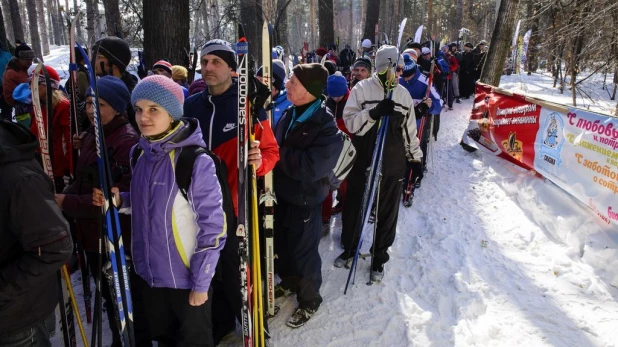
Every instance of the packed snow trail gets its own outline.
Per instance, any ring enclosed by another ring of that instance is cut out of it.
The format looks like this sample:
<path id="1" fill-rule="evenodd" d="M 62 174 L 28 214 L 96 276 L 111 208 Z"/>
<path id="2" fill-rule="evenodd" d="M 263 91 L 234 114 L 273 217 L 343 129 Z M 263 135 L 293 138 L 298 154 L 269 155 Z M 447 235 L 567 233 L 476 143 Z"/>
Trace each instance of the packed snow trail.
<path id="1" fill-rule="evenodd" d="M 468 100 L 456 106 L 456 110 L 443 113 L 440 133 L 429 154 L 429 170 L 416 194 L 413 207 L 406 209 L 401 207 L 396 241 L 390 251 L 391 259 L 385 266 L 383 283 L 367 286 L 369 260 L 360 260 L 355 284 L 344 297 L 343 292 L 347 270 L 334 268 L 332 263 L 340 251 L 340 214 L 332 220 L 332 234 L 321 242 L 323 285 L 321 291 L 324 302 L 314 317 L 303 328 L 291 329 L 284 325 L 296 305 L 295 299 L 285 299 L 277 316 L 268 323 L 277 346 L 452 346 L 615 346 L 618 340 L 618 290 L 594 272 L 602 270 L 582 262 L 582 256 L 590 248 L 596 259 L 613 260 L 586 245 L 594 240 L 600 250 L 609 246 L 615 260 L 616 244 L 588 210 L 560 189 L 503 160 L 480 152 L 467 153 L 457 144 L 467 124 L 472 101 Z M 236 345 L 238 338 L 229 336 L 224 345 Z"/>
<path id="2" fill-rule="evenodd" d="M 281 311 L 269 323 L 276 347 L 300 346 L 437 346 L 618 346 L 618 231 L 604 229 L 590 211 L 556 186 L 496 157 L 479 152 L 467 153 L 458 144 L 467 125 L 472 103 L 468 99 L 442 115 L 440 133 L 429 154 L 429 170 L 416 194 L 413 207 L 407 209 L 401 207 L 396 241 L 390 251 L 391 259 L 385 266 L 383 283 L 367 286 L 370 259 L 359 261 L 355 284 L 343 295 L 347 270 L 334 268 L 332 263 L 340 253 L 340 215 L 334 216 L 331 225 L 331 234 L 321 242 L 323 286 L 320 291 L 325 301 L 312 319 L 303 327 L 292 329 L 284 325 L 297 304 L 293 297 L 281 301 Z M 522 89 L 547 100 L 569 104 L 570 93 L 560 94 L 551 88 L 552 80 L 547 76 L 534 74 L 503 76 L 501 86 L 508 89 Z M 581 84 L 588 94 L 597 96 L 591 108 L 612 114 L 615 105 L 600 88 L 602 79 L 600 75 Z M 52 55 L 45 58 L 50 66 L 66 72 L 69 54 L 67 46 L 52 48 Z M 81 275 L 79 271 L 71 275 L 81 315 L 85 322 Z M 110 346 L 112 341 L 107 316 L 103 314 L 103 346 Z M 239 346 L 242 338 L 232 334 L 225 339 L 221 346 Z M 51 345 L 62 346 L 62 336 L 58 329 Z M 368 232 L 363 253 L 368 253 L 372 234 Z M 85 326 L 89 338 L 92 325 Z"/>

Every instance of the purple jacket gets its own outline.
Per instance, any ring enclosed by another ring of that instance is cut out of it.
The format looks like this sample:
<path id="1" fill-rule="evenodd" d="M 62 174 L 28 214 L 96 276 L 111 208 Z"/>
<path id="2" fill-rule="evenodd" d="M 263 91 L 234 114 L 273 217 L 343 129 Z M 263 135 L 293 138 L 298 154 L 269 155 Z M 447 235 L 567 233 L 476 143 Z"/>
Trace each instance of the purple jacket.
<path id="1" fill-rule="evenodd" d="M 181 289 L 189 289 L 200 292 L 207 292 L 222 249 L 226 238 L 226 226 L 224 213 L 222 207 L 222 193 L 216 174 L 215 166 L 211 158 L 204 154 L 197 157 L 194 164 L 192 180 L 188 190 L 188 203 L 179 191 L 175 181 L 174 168 L 177 156 L 185 146 L 198 145 L 205 147 L 197 119 L 184 120 L 169 136 L 157 141 L 150 141 L 142 137 L 137 145 L 142 149 L 142 153 L 134 166 L 130 192 L 123 192 L 121 212 L 132 211 L 132 241 L 131 245 L 133 261 L 136 272 L 152 287 L 161 287 Z"/>

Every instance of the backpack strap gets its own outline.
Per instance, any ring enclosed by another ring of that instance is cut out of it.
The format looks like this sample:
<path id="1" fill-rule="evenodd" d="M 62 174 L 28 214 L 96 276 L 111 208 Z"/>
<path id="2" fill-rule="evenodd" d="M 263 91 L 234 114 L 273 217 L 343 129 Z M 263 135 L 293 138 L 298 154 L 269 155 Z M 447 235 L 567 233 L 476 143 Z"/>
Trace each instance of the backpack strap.
<path id="1" fill-rule="evenodd" d="M 140 157 L 143 151 L 139 145 L 136 145 L 131 155 L 130 162 L 130 166 L 132 170 L 135 166 L 139 157 Z"/>
<path id="2" fill-rule="evenodd" d="M 183 147 L 176 162 L 175 171 L 175 179 L 180 192 L 187 201 L 189 201 L 188 196 L 188 189 L 191 183 L 194 164 L 197 157 L 201 154 L 208 154 L 208 151 L 204 147 L 193 145 L 195 146 L 189 146 Z"/>

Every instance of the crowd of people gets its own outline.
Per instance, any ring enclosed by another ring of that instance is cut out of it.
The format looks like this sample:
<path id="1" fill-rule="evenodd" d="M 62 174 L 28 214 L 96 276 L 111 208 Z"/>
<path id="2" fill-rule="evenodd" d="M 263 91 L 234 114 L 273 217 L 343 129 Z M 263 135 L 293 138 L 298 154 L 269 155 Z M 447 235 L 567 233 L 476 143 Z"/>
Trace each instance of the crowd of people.
<path id="1" fill-rule="evenodd" d="M 200 50 L 199 67 L 202 78 L 189 84 L 187 69 L 160 58 L 141 80 L 127 70 L 132 58 L 129 44 L 118 37 L 106 37 L 96 42 L 90 50 L 97 79 L 97 93 L 91 89 L 84 57 L 76 50 L 77 76 L 62 86 L 57 70 L 46 65 L 49 78 L 37 81 L 43 118 L 47 123 L 46 90 L 52 88 L 51 130 L 53 182 L 41 168 L 39 125 L 33 112 L 31 84 L 34 50 L 20 41 L 2 76 L 2 118 L 0 125 L 0 195 L 6 198 L 0 202 L 0 321 L 11 323 L 0 326 L 0 345 L 25 346 L 28 339 L 36 339 L 49 346 L 49 328 L 57 301 L 56 271 L 79 251 L 91 276 L 102 276 L 98 255 L 101 235 L 101 206 L 107 204 L 99 187 L 95 114 L 98 109 L 111 167 L 114 202 L 121 214 L 122 238 L 131 261 L 130 280 L 136 345 L 215 345 L 241 322 L 242 301 L 236 228 L 238 212 L 238 96 L 237 61 L 232 43 L 218 39 L 207 42 Z M 336 55 L 336 46 L 314 52 L 325 64 L 308 62 L 308 54 L 290 69 L 283 61 L 288 59 L 279 45 L 273 51 L 271 89 L 273 120 L 263 108 L 256 116 L 255 140 L 249 144 L 248 165 L 255 165 L 258 178 L 272 171 L 277 203 L 275 207 L 275 271 L 281 280 L 275 287 L 276 299 L 296 295 L 298 306 L 286 324 L 293 329 L 304 325 L 321 306 L 321 258 L 317 248 L 321 238 L 331 232 L 330 219 L 333 214 L 342 213 L 341 252 L 333 264 L 338 268 L 349 267 L 359 240 L 359 211 L 378 130 L 385 116 L 390 117 L 385 141 L 379 203 L 371 209 L 378 227 L 372 248 L 371 281 L 382 282 L 395 235 L 402 191 L 411 178 L 418 187 L 423 177 L 429 137 L 437 138 L 440 111 L 472 95 L 484 61 L 484 41 L 473 50 L 468 42 L 461 53 L 455 43 L 432 52 L 427 44 L 409 42 L 403 51 L 386 44 L 376 49 L 367 38 L 357 59 L 349 46 Z M 351 138 L 358 155 L 348 176 L 341 182 L 332 176 L 345 140 L 343 132 Z M 100 280 L 114 345 L 122 345 L 110 283 Z M 178 182 L 179 161 L 191 157 L 189 187 Z M 262 81 L 262 67 L 256 72 L 256 80 Z M 433 122 L 433 133 L 423 124 Z M 205 148 L 211 152 L 195 152 L 194 148 Z M 71 128 L 73 116 L 79 126 Z"/>

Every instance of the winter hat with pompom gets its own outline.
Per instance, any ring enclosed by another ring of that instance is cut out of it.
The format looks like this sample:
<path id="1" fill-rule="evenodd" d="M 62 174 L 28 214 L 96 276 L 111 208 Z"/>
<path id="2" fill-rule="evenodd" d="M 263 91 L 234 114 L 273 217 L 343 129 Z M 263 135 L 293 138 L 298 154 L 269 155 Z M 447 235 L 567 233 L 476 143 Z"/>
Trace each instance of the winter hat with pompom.
<path id="1" fill-rule="evenodd" d="M 152 75 L 143 79 L 136 85 L 131 96 L 131 102 L 134 108 L 137 101 L 142 100 L 149 100 L 155 102 L 164 108 L 174 120 L 180 119 L 183 115 L 184 94 L 182 88 L 170 78 L 159 75 Z"/>
<path id="2" fill-rule="evenodd" d="M 345 77 L 341 74 L 342 73 L 338 71 L 333 74 L 329 76 L 327 80 L 327 93 L 329 97 L 340 97 L 345 95 L 348 91 L 347 84 Z"/>
<path id="3" fill-rule="evenodd" d="M 412 57 L 407 53 L 404 53 L 403 56 L 404 67 L 403 68 L 402 77 L 409 77 L 415 74 L 417 69 L 417 65 L 414 61 Z"/>

